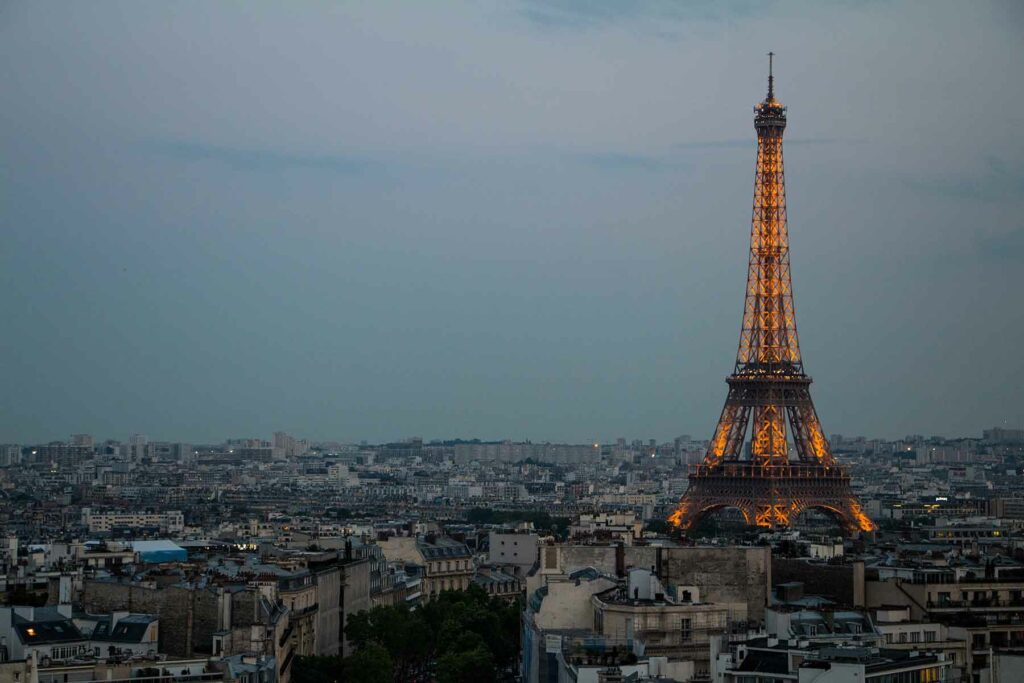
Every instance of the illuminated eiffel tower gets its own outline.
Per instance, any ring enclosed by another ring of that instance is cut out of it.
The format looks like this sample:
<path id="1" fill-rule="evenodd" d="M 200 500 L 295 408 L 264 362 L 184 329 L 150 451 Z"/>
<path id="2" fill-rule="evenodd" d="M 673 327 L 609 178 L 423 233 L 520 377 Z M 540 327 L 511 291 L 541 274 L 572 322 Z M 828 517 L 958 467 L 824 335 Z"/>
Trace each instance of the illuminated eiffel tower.
<path id="1" fill-rule="evenodd" d="M 738 508 L 748 524 L 770 528 L 790 526 L 801 512 L 812 508 L 834 515 L 845 533 L 874 530 L 875 525 L 865 514 L 852 492 L 848 470 L 834 460 L 810 397 L 811 378 L 805 374 L 798 341 L 790 272 L 790 254 L 786 212 L 782 141 L 786 122 L 786 107 L 775 99 L 772 69 L 773 53 L 769 53 L 768 93 L 764 101 L 756 105 L 754 122 L 758 142 L 748 274 L 742 327 L 734 372 L 726 379 L 730 390 L 703 463 L 690 468 L 689 485 L 670 521 L 686 530 L 707 514 L 725 507 Z M 749 452 L 742 452 L 749 422 L 753 422 Z M 796 457 L 792 459 L 786 432 L 790 434 Z"/>

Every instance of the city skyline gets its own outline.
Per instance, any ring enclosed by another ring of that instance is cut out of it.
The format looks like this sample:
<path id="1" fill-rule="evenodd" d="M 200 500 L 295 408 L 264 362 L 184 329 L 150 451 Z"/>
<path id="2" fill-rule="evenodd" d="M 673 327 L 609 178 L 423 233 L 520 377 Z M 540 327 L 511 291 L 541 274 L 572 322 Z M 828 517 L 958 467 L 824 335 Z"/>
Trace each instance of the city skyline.
<path id="1" fill-rule="evenodd" d="M 0 259 L 0 309 L 7 322 L 0 441 L 31 443 L 77 432 L 171 434 L 192 441 L 282 429 L 311 438 L 380 441 L 402 434 L 527 438 L 578 443 L 630 434 L 711 438 L 741 308 L 755 143 L 748 112 L 763 93 L 763 53 L 775 49 L 778 98 L 798 111 L 799 131 L 787 144 L 794 279 L 804 350 L 816 382 L 815 399 L 829 434 L 959 436 L 1024 423 L 1024 360 L 1015 350 L 1024 319 L 1015 299 L 1024 252 L 1020 211 L 1024 156 L 1013 113 L 1024 105 L 1024 89 L 1012 75 L 1022 60 L 1020 9 L 1009 3 L 947 7 L 922 21 L 922 6 L 728 8 L 527 3 L 505 6 L 426 8 L 215 6 L 176 12 L 160 6 L 14 4 L 4 9 L 0 45 L 9 103 L 0 114 L 4 172 L 0 226 L 9 239 Z M 359 66 L 370 55 L 372 78 Z"/>
<path id="2" fill-rule="evenodd" d="M 25 453 L 38 446 L 57 445 L 85 445 L 92 447 L 107 444 L 131 444 L 137 441 L 142 444 L 183 445 L 203 448 L 223 446 L 230 444 L 257 442 L 273 444 L 277 436 L 318 447 L 333 445 L 350 446 L 377 446 L 418 443 L 433 445 L 457 443 L 470 444 L 520 444 L 607 447 L 623 445 L 631 447 L 670 446 L 677 442 L 684 445 L 708 444 L 712 439 L 697 434 L 685 433 L 663 439 L 655 438 L 648 435 L 627 434 L 595 441 L 585 439 L 581 441 L 534 439 L 528 435 L 484 436 L 468 434 L 434 435 L 397 435 L 373 441 L 366 439 L 312 438 L 305 435 L 279 431 L 242 434 L 224 434 L 205 440 L 195 440 L 164 434 L 79 432 L 66 435 L 56 435 L 33 441 L 25 441 L 20 444 L 0 444 L 9 446 L 18 445 Z M 897 443 L 916 443 L 937 440 L 946 443 L 965 441 L 986 442 L 989 434 L 998 433 L 1019 435 L 1024 433 L 1024 428 L 994 425 L 985 428 L 974 434 L 964 434 L 948 437 L 935 434 L 910 433 L 893 438 L 878 435 L 835 432 L 829 434 L 828 439 L 841 438 L 843 444 L 860 442 Z M 744 445 L 749 448 L 749 438 Z"/>

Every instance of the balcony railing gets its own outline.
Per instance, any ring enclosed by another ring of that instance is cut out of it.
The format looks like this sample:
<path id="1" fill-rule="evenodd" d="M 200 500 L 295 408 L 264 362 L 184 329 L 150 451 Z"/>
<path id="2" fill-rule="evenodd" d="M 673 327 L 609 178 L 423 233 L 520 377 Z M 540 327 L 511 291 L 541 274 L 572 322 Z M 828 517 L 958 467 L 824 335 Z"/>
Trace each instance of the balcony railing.
<path id="1" fill-rule="evenodd" d="M 783 478 L 816 480 L 824 478 L 835 479 L 849 479 L 850 475 L 845 466 L 837 464 L 829 466 L 813 464 L 809 465 L 772 465 L 763 467 L 755 463 L 745 462 L 720 461 L 714 465 L 698 464 L 689 466 L 689 477 L 699 477 L 712 475 L 716 477 L 749 478 L 763 478 L 768 475 L 775 479 Z"/>
<path id="2" fill-rule="evenodd" d="M 951 600 L 947 599 L 929 600 L 928 605 L 929 609 L 941 609 L 945 607 L 956 607 L 960 608 L 969 607 L 1024 607 L 1024 597 L 1003 598 L 995 595 L 982 598 L 969 598 L 966 600 Z"/>
<path id="3" fill-rule="evenodd" d="M 1009 608 L 1017 607 L 1024 608 L 1024 599 L 1013 599 L 985 598 L 983 599 L 955 600 L 948 600 L 928 601 L 927 604 L 928 609 L 972 609 L 970 608 L 980 609 L 996 607 Z"/>
<path id="4" fill-rule="evenodd" d="M 963 576 L 958 577 L 951 572 L 935 573 L 924 573 L 916 572 L 906 582 L 918 585 L 934 584 L 938 585 L 967 584 L 990 584 L 1001 586 L 1001 590 L 1016 589 L 1012 584 L 1019 584 L 1024 591 L 1024 576 L 1004 574 L 1000 576 L 991 577 Z"/>

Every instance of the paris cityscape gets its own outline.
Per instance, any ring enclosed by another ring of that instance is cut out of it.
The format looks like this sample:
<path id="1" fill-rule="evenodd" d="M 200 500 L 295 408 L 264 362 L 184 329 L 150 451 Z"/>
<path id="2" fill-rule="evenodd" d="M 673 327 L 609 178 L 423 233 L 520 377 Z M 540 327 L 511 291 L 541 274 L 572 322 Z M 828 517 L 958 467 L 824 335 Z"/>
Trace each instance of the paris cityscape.
<path id="1" fill-rule="evenodd" d="M 1024 14 L 1012 3 L 865 4 L 839 7 L 528 2 L 497 6 L 300 4 L 14 3 L 0 14 L 0 56 L 7 82 L 2 207 L 6 393 L 0 419 L 0 683 L 785 683 L 1011 683 L 1024 681 L 1024 364 L 1017 339 L 1024 333 L 1021 110 L 1024 88 L 1007 70 L 1024 65 Z M 948 105 L 947 117 L 906 116 L 920 98 Z"/>

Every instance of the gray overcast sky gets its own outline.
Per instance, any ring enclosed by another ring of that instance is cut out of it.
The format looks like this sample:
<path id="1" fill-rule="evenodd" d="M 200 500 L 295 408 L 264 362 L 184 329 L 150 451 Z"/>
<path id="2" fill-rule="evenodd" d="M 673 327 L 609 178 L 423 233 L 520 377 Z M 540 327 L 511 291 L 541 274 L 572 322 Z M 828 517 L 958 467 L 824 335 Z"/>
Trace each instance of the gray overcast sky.
<path id="1" fill-rule="evenodd" d="M 827 433 L 978 435 L 983 427 L 1024 423 L 1024 75 L 1024 5 L 1018 2 L 564 2 L 433 3 L 33 2 L 0 6 L 0 442 L 63 438 L 73 432 L 200 441 L 285 430 L 311 438 L 384 439 L 413 435 L 582 441 L 632 437 L 710 436 L 725 397 L 740 327 L 755 153 L 751 106 L 765 94 L 766 51 L 776 50 L 777 95 L 790 107 L 786 162 L 797 315 L 815 402 Z"/>

